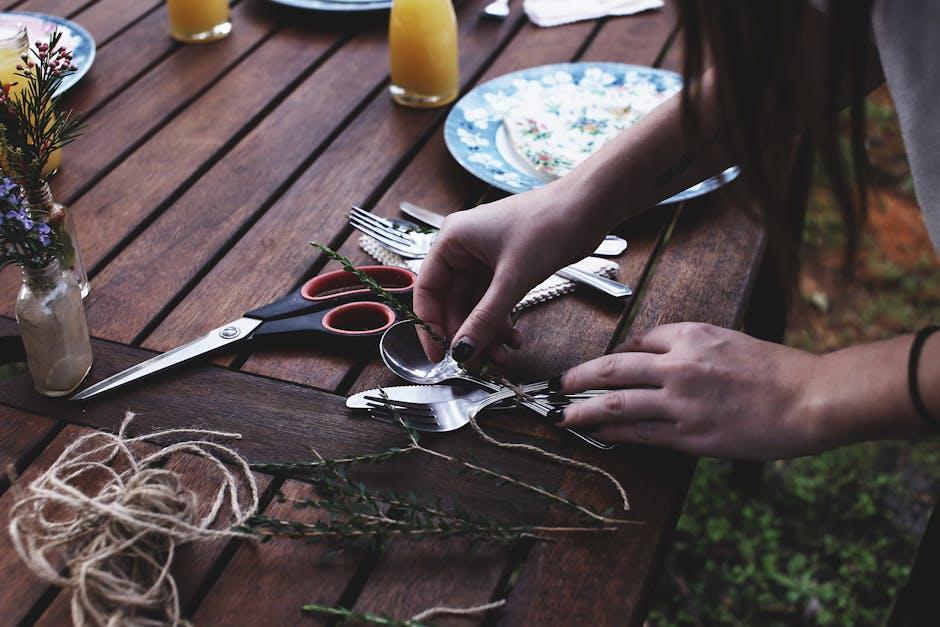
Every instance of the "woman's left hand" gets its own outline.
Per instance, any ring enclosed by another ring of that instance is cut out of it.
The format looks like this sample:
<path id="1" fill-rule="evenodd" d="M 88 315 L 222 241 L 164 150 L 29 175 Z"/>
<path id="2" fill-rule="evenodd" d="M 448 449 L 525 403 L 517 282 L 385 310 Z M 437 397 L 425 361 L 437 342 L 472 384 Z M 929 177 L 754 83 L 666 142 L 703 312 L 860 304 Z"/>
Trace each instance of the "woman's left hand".
<path id="1" fill-rule="evenodd" d="M 673 448 L 696 455 L 750 459 L 772 459 L 792 457 L 818 452 L 832 445 L 819 430 L 811 408 L 815 407 L 811 384 L 821 358 L 813 354 L 756 339 L 738 332 L 696 322 L 663 325 L 618 347 L 615 352 L 577 366 L 563 374 L 559 384 L 561 392 L 572 393 L 592 389 L 611 389 L 608 394 L 569 405 L 559 426 L 591 430 L 600 439 L 612 442 L 649 444 Z"/>

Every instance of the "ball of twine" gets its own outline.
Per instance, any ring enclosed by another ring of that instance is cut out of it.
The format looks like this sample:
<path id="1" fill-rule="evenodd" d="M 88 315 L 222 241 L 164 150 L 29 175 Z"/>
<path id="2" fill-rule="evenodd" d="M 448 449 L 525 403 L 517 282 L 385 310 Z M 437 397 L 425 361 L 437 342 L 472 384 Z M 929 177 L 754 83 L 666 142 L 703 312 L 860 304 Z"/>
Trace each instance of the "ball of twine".
<path id="1" fill-rule="evenodd" d="M 16 551 L 32 572 L 44 580 L 71 591 L 71 612 L 74 625 L 128 626 L 182 625 L 178 591 L 170 570 L 177 547 L 185 543 L 246 536 L 232 529 L 244 523 L 258 508 L 258 488 L 246 461 L 229 447 L 202 438 L 239 439 L 239 434 L 193 429 L 174 429 L 131 438 L 125 436 L 134 414 L 127 414 L 117 434 L 94 432 L 75 439 L 46 471 L 19 492 L 10 514 L 9 531 Z M 203 502 L 197 493 L 185 486 L 181 475 L 162 467 L 170 456 L 187 452 L 209 461 L 219 483 L 211 502 Z M 183 437 L 188 439 L 155 449 L 140 443 Z"/>

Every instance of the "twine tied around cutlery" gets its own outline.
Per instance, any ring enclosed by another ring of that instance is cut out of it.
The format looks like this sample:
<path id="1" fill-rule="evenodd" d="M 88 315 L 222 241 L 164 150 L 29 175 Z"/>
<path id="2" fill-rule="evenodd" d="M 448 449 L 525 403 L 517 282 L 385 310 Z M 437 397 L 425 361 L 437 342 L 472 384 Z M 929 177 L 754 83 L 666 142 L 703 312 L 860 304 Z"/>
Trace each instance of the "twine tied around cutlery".
<path id="1" fill-rule="evenodd" d="M 170 569 L 177 548 L 185 543 L 248 536 L 231 528 L 243 523 L 258 510 L 258 487 L 246 461 L 232 449 L 204 438 L 241 439 L 239 434 L 197 429 L 173 429 L 131 438 L 125 434 L 135 414 L 127 413 L 117 434 L 96 431 L 75 439 L 47 470 L 19 491 L 11 511 L 8 529 L 16 551 L 29 568 L 43 580 L 71 591 L 71 612 L 74 625 L 130 625 L 142 627 L 182 624 L 178 591 Z M 210 503 L 185 486 L 179 473 L 161 467 L 172 455 L 188 453 L 208 461 L 219 485 Z M 143 446 L 155 439 L 191 438 L 154 449 Z"/>

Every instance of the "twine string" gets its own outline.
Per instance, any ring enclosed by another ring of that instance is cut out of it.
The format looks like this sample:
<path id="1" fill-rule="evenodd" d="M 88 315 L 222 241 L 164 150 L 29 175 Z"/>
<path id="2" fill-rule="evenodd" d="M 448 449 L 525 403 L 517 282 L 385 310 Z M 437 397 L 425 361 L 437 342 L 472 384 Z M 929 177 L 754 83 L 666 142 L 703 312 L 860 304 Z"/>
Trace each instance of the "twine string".
<path id="1" fill-rule="evenodd" d="M 229 447 L 202 438 L 237 439 L 238 434 L 196 429 L 174 429 L 131 438 L 126 435 L 134 414 L 128 412 L 117 434 L 94 432 L 76 438 L 47 470 L 25 487 L 14 484 L 18 493 L 10 514 L 9 531 L 15 550 L 32 572 L 45 581 L 71 591 L 71 616 L 75 625 L 127 626 L 183 625 L 178 589 L 169 570 L 178 547 L 189 542 L 249 536 L 231 529 L 246 522 L 258 509 L 258 487 L 246 461 Z M 189 453 L 209 462 L 218 484 L 206 515 L 200 515 L 200 497 L 183 484 L 180 474 L 160 467 L 170 456 Z M 169 437 L 201 438 L 171 443 L 145 455 L 135 445 Z"/>

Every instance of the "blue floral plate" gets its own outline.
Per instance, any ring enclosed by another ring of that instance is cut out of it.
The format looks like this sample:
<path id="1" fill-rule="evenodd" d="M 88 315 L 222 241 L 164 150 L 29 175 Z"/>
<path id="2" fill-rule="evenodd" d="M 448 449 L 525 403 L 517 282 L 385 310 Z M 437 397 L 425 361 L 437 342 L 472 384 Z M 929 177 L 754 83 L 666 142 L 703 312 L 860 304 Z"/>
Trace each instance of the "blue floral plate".
<path id="1" fill-rule="evenodd" d="M 681 89 L 682 79 L 678 73 L 653 68 L 615 63 L 595 63 L 588 62 L 546 65 L 504 75 L 474 88 L 457 103 L 448 115 L 444 130 L 446 144 L 453 157 L 467 170 L 487 183 L 510 193 L 518 193 L 541 187 L 555 178 L 549 174 L 551 167 L 539 168 L 523 156 L 503 121 L 548 94 L 571 94 L 574 98 L 588 93 L 594 102 L 604 102 L 605 91 L 610 93 L 609 101 L 629 105 L 635 94 L 637 109 L 647 111 L 658 95 L 664 98 Z M 666 200 L 662 204 L 680 202 L 711 192 L 737 177 L 740 169 L 732 167 L 721 174 L 696 185 Z"/>
<path id="2" fill-rule="evenodd" d="M 57 29 L 63 33 L 60 44 L 73 52 L 73 64 L 78 68 L 76 72 L 64 79 L 60 87 L 59 94 L 64 93 L 72 87 L 89 71 L 95 58 L 96 46 L 94 39 L 86 29 L 74 22 L 57 16 L 42 13 L 19 11 L 5 11 L 0 13 L 0 22 L 10 22 L 26 25 L 31 47 L 38 41 L 45 41 Z"/>

